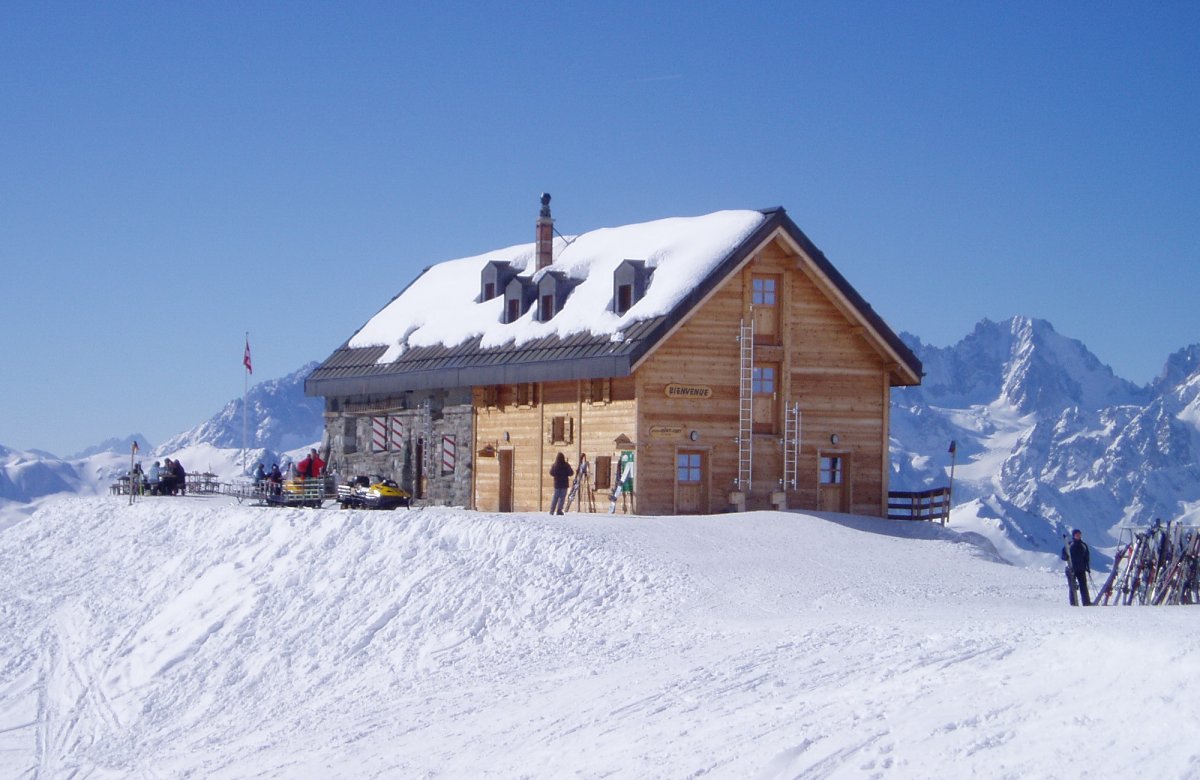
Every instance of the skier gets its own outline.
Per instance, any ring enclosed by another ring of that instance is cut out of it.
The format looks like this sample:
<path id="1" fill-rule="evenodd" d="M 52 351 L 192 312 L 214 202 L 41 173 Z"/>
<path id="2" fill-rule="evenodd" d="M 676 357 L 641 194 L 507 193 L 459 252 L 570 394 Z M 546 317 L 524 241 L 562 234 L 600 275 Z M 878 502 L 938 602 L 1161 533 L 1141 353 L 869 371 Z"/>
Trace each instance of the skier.
<path id="1" fill-rule="evenodd" d="M 1090 570 L 1090 551 L 1088 545 L 1082 541 L 1080 529 L 1073 529 L 1072 534 L 1072 540 L 1069 544 L 1065 544 L 1061 554 L 1062 560 L 1067 561 L 1066 574 L 1068 580 L 1070 605 L 1077 606 L 1076 593 L 1078 591 L 1083 606 L 1090 606 L 1091 602 L 1088 589 L 1087 577 Z"/>
<path id="2" fill-rule="evenodd" d="M 554 481 L 554 491 L 549 514 L 563 515 L 567 492 L 570 485 L 570 477 L 575 473 L 567 461 L 563 453 L 559 452 L 549 472 Z"/>

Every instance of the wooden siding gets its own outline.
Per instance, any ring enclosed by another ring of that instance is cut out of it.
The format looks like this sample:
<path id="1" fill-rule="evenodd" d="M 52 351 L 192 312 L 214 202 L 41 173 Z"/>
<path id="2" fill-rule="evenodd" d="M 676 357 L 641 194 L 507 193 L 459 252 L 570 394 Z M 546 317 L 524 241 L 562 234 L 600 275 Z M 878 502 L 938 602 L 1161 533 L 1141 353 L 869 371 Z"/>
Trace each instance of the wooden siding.
<path id="1" fill-rule="evenodd" d="M 747 508 L 770 508 L 772 495 L 783 489 L 783 406 L 798 401 L 802 416 L 802 437 L 795 490 L 787 490 L 787 505 L 793 508 L 816 509 L 820 506 L 819 471 L 821 454 L 847 454 L 848 511 L 877 516 L 886 512 L 888 372 L 879 354 L 811 279 L 798 258 L 777 242 L 771 242 L 753 256 L 748 264 L 699 307 L 637 371 L 639 512 L 670 515 L 675 509 L 675 453 L 682 448 L 707 448 L 708 512 L 727 509 L 737 475 L 739 323 L 752 317 L 752 277 L 768 273 L 778 277 L 779 334 L 756 345 L 755 363 L 779 365 L 773 406 L 774 432 L 753 435 L 753 473 Z M 711 387 L 712 395 L 705 399 L 668 398 L 664 389 L 671 384 Z M 654 429 L 667 431 L 666 437 L 649 435 Z M 695 443 L 688 438 L 693 429 L 698 434 Z"/>
<path id="2" fill-rule="evenodd" d="M 485 390 L 478 387 L 475 392 L 475 508 L 486 511 L 498 511 L 500 498 L 500 471 L 497 457 L 478 457 L 479 451 L 489 446 L 495 450 L 511 448 L 513 461 L 513 511 L 548 511 L 553 492 L 553 483 L 548 471 L 558 452 L 564 452 L 573 469 L 578 467 L 580 453 L 586 453 L 593 463 L 598 455 L 616 456 L 614 441 L 623 435 L 633 440 L 635 414 L 634 383 L 632 378 L 612 379 L 609 402 L 589 402 L 590 392 L 586 382 L 576 381 L 545 383 L 538 386 L 536 402 L 530 407 L 517 407 L 512 387 L 500 387 L 498 406 L 489 408 L 484 404 Z M 554 417 L 567 417 L 570 442 L 554 442 L 551 434 Z M 607 511 L 607 492 L 596 493 L 597 511 Z"/>

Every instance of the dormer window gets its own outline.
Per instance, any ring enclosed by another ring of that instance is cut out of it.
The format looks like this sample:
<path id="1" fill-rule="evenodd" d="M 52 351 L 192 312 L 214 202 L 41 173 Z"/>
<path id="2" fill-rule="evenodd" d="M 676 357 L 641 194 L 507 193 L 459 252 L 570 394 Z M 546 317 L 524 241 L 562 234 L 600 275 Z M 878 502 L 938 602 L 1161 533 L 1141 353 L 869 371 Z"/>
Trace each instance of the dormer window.
<path id="1" fill-rule="evenodd" d="M 486 264 L 481 272 L 480 302 L 490 300 L 501 294 L 510 280 L 516 276 L 516 272 L 507 262 L 499 261 L 493 261 Z"/>
<path id="2" fill-rule="evenodd" d="M 613 311 L 617 314 L 622 315 L 629 311 L 634 305 L 644 297 L 652 270 L 646 268 L 645 260 L 623 260 L 614 271 Z"/>
<path id="3" fill-rule="evenodd" d="M 630 284 L 621 284 L 617 286 L 616 303 L 616 314 L 624 314 L 632 307 L 633 301 L 633 286 Z"/>
<path id="4" fill-rule="evenodd" d="M 546 322 L 553 318 L 563 307 L 575 283 L 562 272 L 551 271 L 543 274 L 538 283 L 538 321 Z"/>
<path id="5" fill-rule="evenodd" d="M 504 296 L 505 300 L 503 312 L 503 322 L 512 324 L 521 318 L 536 298 L 537 289 L 529 279 L 517 276 L 512 278 L 504 288 Z"/>

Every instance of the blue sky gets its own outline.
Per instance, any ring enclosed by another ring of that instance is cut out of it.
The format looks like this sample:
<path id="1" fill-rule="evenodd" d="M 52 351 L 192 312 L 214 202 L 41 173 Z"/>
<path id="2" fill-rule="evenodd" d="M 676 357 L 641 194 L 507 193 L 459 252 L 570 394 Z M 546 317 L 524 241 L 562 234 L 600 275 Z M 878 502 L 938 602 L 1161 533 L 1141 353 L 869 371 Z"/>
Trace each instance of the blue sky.
<path id="1" fill-rule="evenodd" d="M 278 377 L 329 354 L 428 264 L 532 240 L 539 192 L 551 191 L 557 228 L 566 234 L 669 216 L 781 205 L 893 328 L 942 347 L 960 340 L 981 318 L 1039 317 L 1084 343 L 1120 375 L 1140 384 L 1152 380 L 1170 353 L 1200 339 L 1200 3 L 854 3 L 563 3 L 557 4 L 24 2 L 0 7 L 0 260 L 4 269 L 0 313 L 0 445 L 68 454 L 110 437 L 142 432 L 155 444 L 205 419 L 243 391 L 242 340 L 249 330 L 257 381 Z"/>

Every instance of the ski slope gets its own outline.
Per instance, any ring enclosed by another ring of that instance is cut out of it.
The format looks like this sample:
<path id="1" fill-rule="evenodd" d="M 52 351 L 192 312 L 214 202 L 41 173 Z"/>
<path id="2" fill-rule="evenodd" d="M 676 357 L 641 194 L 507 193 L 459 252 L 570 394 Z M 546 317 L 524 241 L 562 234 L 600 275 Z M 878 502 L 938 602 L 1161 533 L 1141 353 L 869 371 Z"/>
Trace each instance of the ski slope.
<path id="1" fill-rule="evenodd" d="M 259 508 L 203 497 L 129 499 L 104 496 L 56 501 L 0 530 L 0 778 L 411 778 L 415 777 L 842 778 L 1200 777 L 1200 748 L 1179 730 L 1200 719 L 1200 703 L 1189 693 L 1200 667 L 1199 611 L 1187 607 L 1069 609 L 1061 572 L 1007 566 L 982 538 L 929 525 L 777 512 L 697 517 L 491 515 L 447 508 L 385 513 Z"/>

